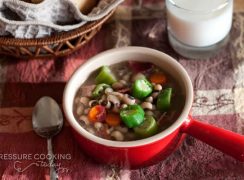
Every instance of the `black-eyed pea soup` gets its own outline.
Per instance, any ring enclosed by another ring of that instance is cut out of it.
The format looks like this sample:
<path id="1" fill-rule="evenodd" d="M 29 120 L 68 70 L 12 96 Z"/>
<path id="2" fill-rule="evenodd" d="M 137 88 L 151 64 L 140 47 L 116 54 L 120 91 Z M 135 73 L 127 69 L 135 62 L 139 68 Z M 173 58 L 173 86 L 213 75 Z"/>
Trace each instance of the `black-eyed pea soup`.
<path id="1" fill-rule="evenodd" d="M 76 95 L 74 102 L 73 111 L 76 119 L 84 129 L 97 136 L 106 139 L 120 141 L 127 141 L 136 140 L 152 136 L 166 129 L 175 121 L 182 111 L 185 101 L 183 92 L 175 80 L 175 79 L 158 67 L 152 64 L 146 63 L 141 63 L 133 61 L 129 61 L 109 66 L 104 66 L 95 71 L 80 88 Z"/>

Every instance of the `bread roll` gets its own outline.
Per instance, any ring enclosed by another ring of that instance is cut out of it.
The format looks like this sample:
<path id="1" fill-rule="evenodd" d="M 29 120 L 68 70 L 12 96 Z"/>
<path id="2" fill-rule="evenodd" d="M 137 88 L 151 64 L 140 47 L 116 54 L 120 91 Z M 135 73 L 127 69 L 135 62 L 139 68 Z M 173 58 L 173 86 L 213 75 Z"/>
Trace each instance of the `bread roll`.
<path id="1" fill-rule="evenodd" d="M 83 14 L 87 14 L 91 11 L 94 6 L 96 6 L 98 0 L 71 0 L 80 10 Z"/>

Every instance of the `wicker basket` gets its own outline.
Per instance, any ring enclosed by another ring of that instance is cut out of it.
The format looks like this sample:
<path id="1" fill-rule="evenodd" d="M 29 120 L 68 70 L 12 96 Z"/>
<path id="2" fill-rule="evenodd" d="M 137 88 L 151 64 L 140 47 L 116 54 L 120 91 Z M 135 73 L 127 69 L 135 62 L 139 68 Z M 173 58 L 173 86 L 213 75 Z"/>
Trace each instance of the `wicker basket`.
<path id="1" fill-rule="evenodd" d="M 33 39 L 21 39 L 10 37 L 0 37 L 0 54 L 3 54 L 11 56 L 25 58 L 25 59 L 32 58 L 58 57 L 67 55 L 73 52 L 81 47 L 85 44 L 100 30 L 102 26 L 111 16 L 115 10 L 113 10 L 107 15 L 103 18 L 97 21 L 89 23 L 77 29 L 72 31 L 59 33 L 50 37 Z"/>

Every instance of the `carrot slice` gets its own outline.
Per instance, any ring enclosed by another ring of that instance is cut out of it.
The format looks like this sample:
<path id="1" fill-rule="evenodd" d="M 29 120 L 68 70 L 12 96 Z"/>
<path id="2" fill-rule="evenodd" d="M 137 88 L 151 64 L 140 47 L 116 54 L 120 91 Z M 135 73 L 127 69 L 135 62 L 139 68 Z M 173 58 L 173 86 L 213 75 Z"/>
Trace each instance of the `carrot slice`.
<path id="1" fill-rule="evenodd" d="M 89 112 L 88 114 L 88 118 L 91 122 L 104 121 L 106 118 L 106 112 L 105 107 L 104 107 L 100 105 L 95 105 L 97 106 L 92 107 Z"/>
<path id="2" fill-rule="evenodd" d="M 158 73 L 160 72 L 156 73 L 155 73 L 151 75 L 149 79 L 150 79 L 151 83 L 159 84 L 163 84 L 166 83 L 166 76 L 162 73 Z"/>
<path id="3" fill-rule="evenodd" d="M 107 114 L 105 122 L 109 125 L 112 126 L 118 126 L 120 124 L 121 120 L 119 114 L 114 113 L 111 113 Z"/>

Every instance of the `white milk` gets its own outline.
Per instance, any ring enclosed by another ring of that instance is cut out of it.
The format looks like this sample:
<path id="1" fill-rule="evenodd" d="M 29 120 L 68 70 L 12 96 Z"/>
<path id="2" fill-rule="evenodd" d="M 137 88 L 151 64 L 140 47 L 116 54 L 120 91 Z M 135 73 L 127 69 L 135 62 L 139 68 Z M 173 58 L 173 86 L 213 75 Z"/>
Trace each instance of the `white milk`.
<path id="1" fill-rule="evenodd" d="M 231 28 L 232 20 L 233 4 L 233 0 L 167 0 L 166 3 L 167 10 L 168 30 L 177 40 L 187 45 L 198 47 L 204 47 L 209 46 L 215 44 L 225 38 L 229 32 Z M 172 5 L 172 2 L 176 4 L 176 6 Z"/>

